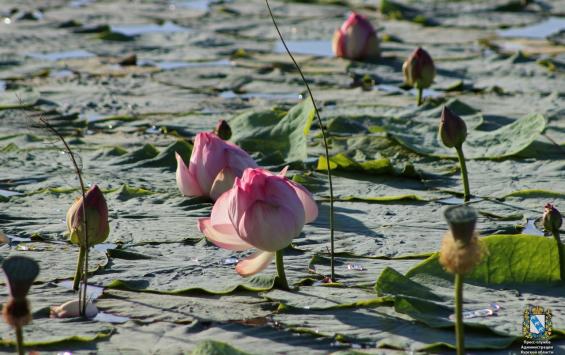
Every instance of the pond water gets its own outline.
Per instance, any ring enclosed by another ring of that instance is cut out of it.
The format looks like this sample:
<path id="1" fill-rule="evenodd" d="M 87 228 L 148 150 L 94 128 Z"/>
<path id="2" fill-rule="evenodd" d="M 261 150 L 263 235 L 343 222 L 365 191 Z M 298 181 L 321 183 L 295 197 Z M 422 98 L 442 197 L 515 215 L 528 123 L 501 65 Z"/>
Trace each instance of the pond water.
<path id="1" fill-rule="evenodd" d="M 0 196 L 7 197 L 22 195 L 22 193 L 16 191 L 12 191 L 8 190 L 0 189 Z"/>
<path id="2" fill-rule="evenodd" d="M 210 61 L 195 62 L 187 61 L 163 61 L 143 60 L 139 61 L 139 66 L 153 66 L 157 67 L 162 70 L 172 70 L 182 68 L 203 68 L 210 67 L 208 68 L 219 67 L 228 67 L 233 65 L 232 61 L 225 59 L 218 59 L 220 60 Z"/>
<path id="3" fill-rule="evenodd" d="M 128 36 L 132 37 L 150 33 L 172 33 L 189 32 L 190 29 L 177 25 L 169 21 L 167 21 L 162 24 L 141 24 L 119 25 L 112 25 L 111 28 L 112 31 L 118 33 Z"/>
<path id="4" fill-rule="evenodd" d="M 290 41 L 285 41 L 291 53 L 304 54 L 308 55 L 321 56 L 333 56 L 332 46 L 331 41 L 327 40 L 288 40 Z M 274 50 L 277 53 L 286 53 L 283 43 L 279 40 L 275 45 Z"/>
<path id="5" fill-rule="evenodd" d="M 93 301 L 98 298 L 102 295 L 104 290 L 103 287 L 96 286 L 94 285 L 89 284 L 88 283 L 86 295 L 87 293 L 87 298 L 91 301 Z M 73 281 L 71 280 L 67 280 L 57 283 L 58 286 L 68 289 L 72 289 L 73 287 Z M 82 283 L 81 286 L 79 287 L 82 287 Z"/>
<path id="6" fill-rule="evenodd" d="M 42 53 L 29 53 L 28 56 L 33 58 L 50 61 L 57 61 L 69 59 L 73 59 L 88 58 L 96 56 L 95 54 L 85 50 L 78 49 L 76 50 L 64 51 L 60 52 Z"/>
<path id="7" fill-rule="evenodd" d="M 212 3 L 217 2 L 217 0 L 173 0 L 169 6 L 169 10 L 174 10 L 178 8 L 181 9 L 188 9 L 200 11 L 207 11 Z"/>
<path id="8" fill-rule="evenodd" d="M 242 93 L 238 94 L 230 90 L 219 93 L 219 96 L 225 99 L 232 99 L 236 98 L 247 99 L 253 99 L 276 100 L 282 100 L 297 101 L 302 99 L 302 94 L 296 93 L 258 93 L 260 92 Z"/>
<path id="9" fill-rule="evenodd" d="M 543 39 L 551 35 L 565 30 L 565 17 L 551 17 L 541 22 L 529 26 L 512 28 L 498 31 L 498 35 L 502 37 L 519 37 L 537 39 Z"/>

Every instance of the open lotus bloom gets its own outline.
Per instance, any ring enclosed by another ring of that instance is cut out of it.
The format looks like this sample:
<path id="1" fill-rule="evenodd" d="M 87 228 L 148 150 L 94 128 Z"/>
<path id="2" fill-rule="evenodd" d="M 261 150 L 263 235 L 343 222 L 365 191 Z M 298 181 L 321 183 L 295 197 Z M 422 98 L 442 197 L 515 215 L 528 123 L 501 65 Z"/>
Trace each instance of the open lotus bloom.
<path id="1" fill-rule="evenodd" d="M 176 178 L 178 187 L 183 195 L 188 196 L 208 196 L 215 200 L 224 192 L 228 190 L 232 187 L 236 177 L 240 177 L 245 169 L 251 167 L 257 167 L 255 161 L 243 150 L 237 146 L 229 142 L 223 140 L 213 133 L 207 132 L 202 132 L 197 134 L 191 156 L 189 166 L 186 166 L 182 158 L 178 153 L 176 154 L 177 164 Z"/>
<path id="2" fill-rule="evenodd" d="M 211 242 L 222 248 L 238 251 L 254 248 L 259 249 L 256 253 L 239 262 L 235 270 L 242 276 L 250 276 L 266 268 L 274 258 L 275 252 L 289 245 L 292 239 L 299 235 L 305 223 L 313 222 L 318 214 L 318 208 L 310 193 L 303 187 L 285 178 L 286 168 L 278 175 L 257 168 L 245 170 L 241 178 L 236 178 L 233 188 L 221 195 L 213 207 L 211 217 L 199 220 L 199 228 Z"/>
<path id="3" fill-rule="evenodd" d="M 350 59 L 376 59 L 379 55 L 379 47 L 377 35 L 375 30 L 369 21 L 363 16 L 353 12 L 340 28 L 335 32 L 332 43 L 332 47 L 334 54 L 338 57 L 342 57 Z"/>

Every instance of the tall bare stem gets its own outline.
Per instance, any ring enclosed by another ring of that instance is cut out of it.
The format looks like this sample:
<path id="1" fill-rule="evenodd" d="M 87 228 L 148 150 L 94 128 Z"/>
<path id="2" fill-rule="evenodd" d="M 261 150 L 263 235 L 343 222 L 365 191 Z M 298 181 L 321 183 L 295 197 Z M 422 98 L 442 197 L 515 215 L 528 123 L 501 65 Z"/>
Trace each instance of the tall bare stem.
<path id="1" fill-rule="evenodd" d="M 334 255 L 335 251 L 334 244 L 334 201 L 332 177 L 330 166 L 330 161 L 328 145 L 327 141 L 329 137 L 329 133 L 325 129 L 318 109 L 312 92 L 299 65 L 298 64 L 290 51 L 279 29 L 269 4 L 268 0 L 265 0 L 272 22 L 285 49 L 295 66 L 301 77 L 301 78 L 305 85 L 311 99 L 322 135 L 324 146 L 327 165 L 327 171 L 330 193 L 330 214 L 329 218 L 330 228 L 330 246 L 331 280 L 335 282 L 335 276 Z"/>

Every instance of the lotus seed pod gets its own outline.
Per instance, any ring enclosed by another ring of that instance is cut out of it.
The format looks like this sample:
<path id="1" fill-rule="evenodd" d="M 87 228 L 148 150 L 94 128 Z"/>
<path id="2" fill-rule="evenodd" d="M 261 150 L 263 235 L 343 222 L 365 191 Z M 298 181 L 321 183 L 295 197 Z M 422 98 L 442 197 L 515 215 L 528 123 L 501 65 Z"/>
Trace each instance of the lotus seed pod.
<path id="1" fill-rule="evenodd" d="M 7 282 L 9 286 L 9 292 L 11 296 L 16 299 L 24 299 L 27 295 L 32 284 L 38 275 L 40 270 L 37 262 L 31 258 L 20 256 L 13 256 L 13 257 L 6 258 L 2 264 L 2 268 L 6 276 Z"/>
<path id="2" fill-rule="evenodd" d="M 464 245 L 468 244 L 475 233 L 475 227 L 477 219 L 477 214 L 472 207 L 465 205 L 460 205 L 447 208 L 444 213 L 444 215 L 448 223 L 452 235 L 455 240 L 460 241 Z"/>
<path id="3" fill-rule="evenodd" d="M 29 303 L 26 298 L 30 288 L 39 273 L 39 264 L 33 259 L 21 256 L 14 256 L 6 259 L 2 264 L 2 268 L 6 276 L 9 292 L 8 302 L 2 307 L 2 315 L 5 322 L 15 328 L 19 328 L 29 323 L 32 320 Z"/>

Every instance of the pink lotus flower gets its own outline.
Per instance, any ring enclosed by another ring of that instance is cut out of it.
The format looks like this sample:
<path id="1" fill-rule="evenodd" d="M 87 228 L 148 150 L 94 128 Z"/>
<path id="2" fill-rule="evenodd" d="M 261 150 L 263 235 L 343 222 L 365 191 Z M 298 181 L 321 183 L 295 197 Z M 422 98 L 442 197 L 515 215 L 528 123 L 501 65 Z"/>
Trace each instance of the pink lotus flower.
<path id="1" fill-rule="evenodd" d="M 224 192 L 231 188 L 236 177 L 240 177 L 245 169 L 251 167 L 257 167 L 256 163 L 247 153 L 237 146 L 229 142 L 224 141 L 215 134 L 208 132 L 197 133 L 188 168 L 180 155 L 176 152 L 177 165 L 176 178 L 178 187 L 183 195 L 188 196 L 208 196 L 215 200 Z"/>
<path id="2" fill-rule="evenodd" d="M 338 57 L 342 57 L 350 59 L 373 59 L 379 57 L 379 47 L 376 32 L 370 22 L 364 17 L 354 12 L 352 12 L 348 19 L 344 22 L 342 26 L 335 32 L 332 43 L 332 47 L 334 54 Z"/>
<path id="3" fill-rule="evenodd" d="M 88 233 L 88 245 L 98 244 L 104 242 L 107 238 L 109 234 L 108 207 L 102 192 L 97 185 L 93 185 L 85 194 L 85 198 L 86 202 L 84 202 L 82 196 L 75 200 L 67 212 L 66 220 L 71 242 L 82 246 L 86 246 L 86 239 L 84 227 L 84 214 L 83 209 L 86 208 L 86 214 Z"/>
<path id="4" fill-rule="evenodd" d="M 211 217 L 199 220 L 199 228 L 211 242 L 222 248 L 238 251 L 256 248 L 257 252 L 238 263 L 236 270 L 241 276 L 249 276 L 259 272 L 268 266 L 274 257 L 275 253 L 290 244 L 291 240 L 300 233 L 305 223 L 313 222 L 318 214 L 318 208 L 310 193 L 303 187 L 285 178 L 286 167 L 280 174 L 276 175 L 262 169 L 246 169 L 241 178 L 236 178 L 233 188 L 221 195 L 213 207 Z"/>

